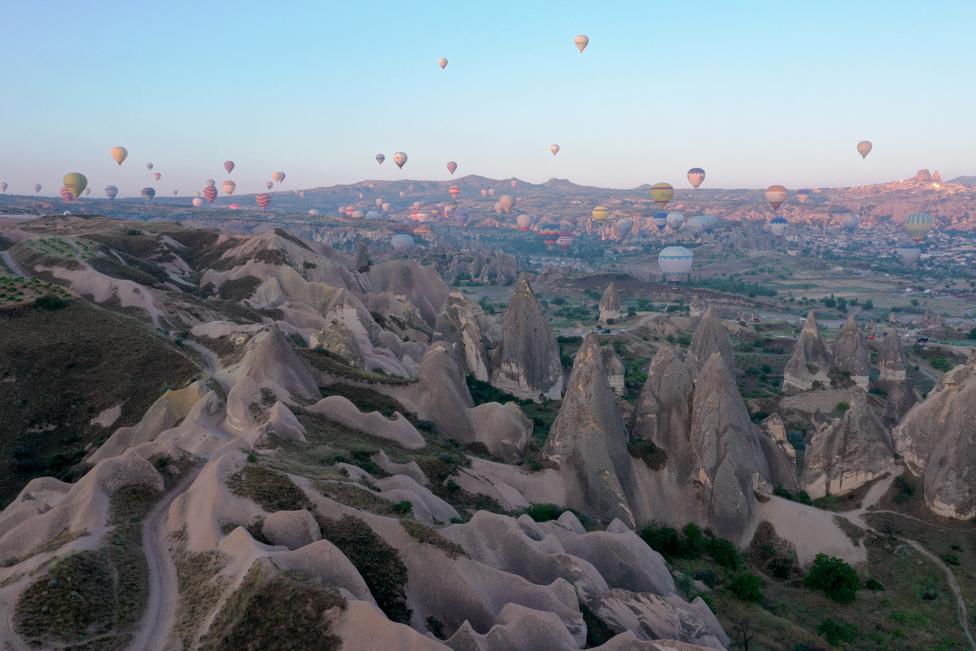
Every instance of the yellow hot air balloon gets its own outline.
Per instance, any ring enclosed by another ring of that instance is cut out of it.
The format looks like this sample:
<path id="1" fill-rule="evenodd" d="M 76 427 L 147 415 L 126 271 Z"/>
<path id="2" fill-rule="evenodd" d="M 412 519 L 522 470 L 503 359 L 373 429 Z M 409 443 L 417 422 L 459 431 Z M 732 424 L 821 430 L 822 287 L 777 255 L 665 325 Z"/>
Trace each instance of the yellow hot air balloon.
<path id="1" fill-rule="evenodd" d="M 650 192 L 650 196 L 660 208 L 664 209 L 674 196 L 674 190 L 671 184 L 663 182 L 652 185 Z"/>
<path id="2" fill-rule="evenodd" d="M 574 42 L 581 54 L 584 51 L 588 44 L 589 40 L 588 36 L 584 34 L 580 34 L 575 37 Z"/>
<path id="3" fill-rule="evenodd" d="M 76 172 L 67 173 L 63 178 L 63 186 L 70 191 L 74 198 L 78 198 L 87 186 L 87 179 L 83 174 Z"/>
<path id="4" fill-rule="evenodd" d="M 788 193 L 785 187 L 781 185 L 770 185 L 765 192 L 765 197 L 768 203 L 770 204 L 774 211 L 779 209 L 779 207 L 787 200 Z"/>
<path id="5" fill-rule="evenodd" d="M 873 144 L 869 141 L 865 140 L 857 143 L 857 149 L 858 153 L 862 156 L 862 159 L 866 158 L 873 148 Z"/>
<path id="6" fill-rule="evenodd" d="M 928 231 L 932 229 L 934 225 L 934 221 L 932 216 L 926 213 L 914 213 L 908 216 L 904 224 L 904 228 L 910 235 L 914 241 L 921 242 L 925 237 Z"/>
<path id="7" fill-rule="evenodd" d="M 111 149 L 111 156 L 116 163 L 121 166 L 124 161 L 127 157 L 128 153 L 125 147 L 120 146 L 116 146 Z"/>
<path id="8" fill-rule="evenodd" d="M 606 221 L 609 215 L 609 210 L 605 206 L 599 205 L 592 209 L 591 215 L 594 222 L 602 222 Z"/>

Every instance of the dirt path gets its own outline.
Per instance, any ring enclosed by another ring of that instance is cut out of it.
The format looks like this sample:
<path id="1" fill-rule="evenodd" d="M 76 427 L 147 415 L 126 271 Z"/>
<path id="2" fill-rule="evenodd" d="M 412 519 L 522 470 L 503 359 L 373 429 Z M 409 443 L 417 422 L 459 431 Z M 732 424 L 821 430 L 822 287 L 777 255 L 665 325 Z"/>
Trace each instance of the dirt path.
<path id="1" fill-rule="evenodd" d="M 180 479 L 151 510 L 143 523 L 142 544 L 148 567 L 148 598 L 145 611 L 134 636 L 128 647 L 134 651 L 163 651 L 166 647 L 175 622 L 179 596 L 176 568 L 169 549 L 166 520 L 170 506 L 177 497 L 184 493 L 199 473 L 200 467 L 186 471 Z"/>
<path id="2" fill-rule="evenodd" d="M 971 648 L 976 651 L 976 640 L 972 631 L 966 604 L 957 581 L 950 568 L 935 554 L 931 552 L 917 541 L 903 537 L 891 536 L 893 538 L 909 545 L 942 570 L 949 586 L 955 598 L 959 622 L 969 642 Z M 872 527 L 866 522 L 863 516 L 869 513 L 895 513 L 887 510 L 872 509 L 887 492 L 894 480 L 901 473 L 894 474 L 872 486 L 858 509 L 838 514 L 857 526 L 880 536 L 887 537 L 887 534 L 883 534 Z M 911 516 L 903 516 L 915 520 Z"/>

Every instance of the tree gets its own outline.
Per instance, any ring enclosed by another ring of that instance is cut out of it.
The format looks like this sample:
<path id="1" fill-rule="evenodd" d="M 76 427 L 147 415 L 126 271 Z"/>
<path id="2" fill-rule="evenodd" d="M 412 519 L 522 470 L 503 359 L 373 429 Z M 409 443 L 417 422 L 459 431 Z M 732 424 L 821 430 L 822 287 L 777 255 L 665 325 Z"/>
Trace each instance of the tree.
<path id="1" fill-rule="evenodd" d="M 860 586 L 860 580 L 855 570 L 842 559 L 822 554 L 818 554 L 804 580 L 805 585 L 809 588 L 823 591 L 829 598 L 840 603 L 850 603 L 855 600 L 857 591 Z"/>

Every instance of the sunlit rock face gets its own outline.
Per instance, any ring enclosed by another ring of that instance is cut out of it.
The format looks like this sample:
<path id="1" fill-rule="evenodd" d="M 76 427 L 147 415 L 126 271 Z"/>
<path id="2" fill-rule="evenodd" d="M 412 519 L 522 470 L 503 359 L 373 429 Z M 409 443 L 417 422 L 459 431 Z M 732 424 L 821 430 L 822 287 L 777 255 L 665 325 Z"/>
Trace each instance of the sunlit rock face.
<path id="1" fill-rule="evenodd" d="M 607 287 L 599 303 L 599 321 L 604 324 L 607 324 L 620 319 L 623 315 L 622 305 L 617 291 L 615 285 L 611 282 Z"/>
<path id="2" fill-rule="evenodd" d="M 862 334 L 858 328 L 853 316 L 849 316 L 838 337 L 834 342 L 831 351 L 831 357 L 836 370 L 848 376 L 859 388 L 867 390 L 869 382 L 870 368 L 870 357 Z"/>

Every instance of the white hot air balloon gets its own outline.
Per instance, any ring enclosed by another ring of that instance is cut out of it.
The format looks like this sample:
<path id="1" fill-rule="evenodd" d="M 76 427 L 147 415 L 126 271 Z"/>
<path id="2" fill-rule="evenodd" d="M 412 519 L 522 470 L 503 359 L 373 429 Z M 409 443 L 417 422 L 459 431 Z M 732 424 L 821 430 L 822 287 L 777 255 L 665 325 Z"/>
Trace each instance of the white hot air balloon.
<path id="1" fill-rule="evenodd" d="M 693 252 L 686 248 L 681 246 L 670 246 L 663 249 L 658 255 L 658 264 L 665 279 L 673 279 L 690 274 L 693 264 Z"/>
<path id="2" fill-rule="evenodd" d="M 394 250 L 401 253 L 406 252 L 413 248 L 415 244 L 413 237 L 410 235 L 401 233 L 392 236 L 390 243 Z"/>

